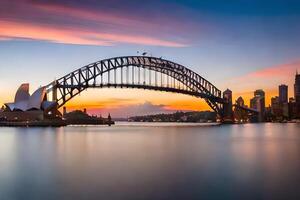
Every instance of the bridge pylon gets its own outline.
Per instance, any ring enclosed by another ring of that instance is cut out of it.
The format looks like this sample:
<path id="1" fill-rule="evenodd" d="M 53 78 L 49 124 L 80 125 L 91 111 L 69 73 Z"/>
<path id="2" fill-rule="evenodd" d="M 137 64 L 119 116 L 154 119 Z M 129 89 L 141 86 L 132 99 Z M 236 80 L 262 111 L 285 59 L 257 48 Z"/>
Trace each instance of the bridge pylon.
<path id="1" fill-rule="evenodd" d="M 232 123 L 234 122 L 232 106 L 232 91 L 228 89 L 224 91 L 223 94 L 224 103 L 223 104 L 222 123 Z"/>
<path id="2" fill-rule="evenodd" d="M 52 100 L 53 102 L 57 102 L 57 81 L 55 81 L 57 80 L 53 81 L 51 91 L 52 89 L 51 93 L 52 91 Z"/>

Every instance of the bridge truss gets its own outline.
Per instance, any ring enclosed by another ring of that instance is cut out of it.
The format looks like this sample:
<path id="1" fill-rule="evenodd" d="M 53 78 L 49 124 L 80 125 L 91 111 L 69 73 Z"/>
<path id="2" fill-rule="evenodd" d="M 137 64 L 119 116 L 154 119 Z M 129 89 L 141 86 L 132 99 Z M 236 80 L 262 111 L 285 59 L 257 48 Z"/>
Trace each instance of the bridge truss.
<path id="1" fill-rule="evenodd" d="M 57 102 L 57 108 L 61 108 L 64 104 L 83 91 L 88 88 L 133 88 L 154 90 L 186 94 L 205 99 L 209 106 L 220 115 L 222 115 L 222 107 L 224 102 L 221 96 L 221 91 L 208 81 L 193 71 L 179 64 L 166 60 L 160 58 L 143 56 L 128 56 L 124 57 L 117 57 L 103 60 L 87 65 L 72 72 L 51 83 L 47 87 L 48 100 L 51 95 L 53 101 Z"/>

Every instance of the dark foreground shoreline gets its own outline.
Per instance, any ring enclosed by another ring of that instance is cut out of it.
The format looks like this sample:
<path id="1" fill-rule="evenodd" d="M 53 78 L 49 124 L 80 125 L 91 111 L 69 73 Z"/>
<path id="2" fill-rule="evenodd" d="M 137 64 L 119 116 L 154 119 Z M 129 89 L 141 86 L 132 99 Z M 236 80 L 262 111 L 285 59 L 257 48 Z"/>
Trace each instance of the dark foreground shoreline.
<path id="1" fill-rule="evenodd" d="M 19 122 L 5 121 L 1 121 L 0 123 L 0 127 L 61 127 L 69 125 L 110 125 L 108 126 L 115 124 L 114 122 L 106 123 L 94 123 L 96 122 L 90 123 L 86 122 L 74 123 L 68 123 L 67 121 L 63 120 L 46 120 L 42 121 L 23 121 Z"/>

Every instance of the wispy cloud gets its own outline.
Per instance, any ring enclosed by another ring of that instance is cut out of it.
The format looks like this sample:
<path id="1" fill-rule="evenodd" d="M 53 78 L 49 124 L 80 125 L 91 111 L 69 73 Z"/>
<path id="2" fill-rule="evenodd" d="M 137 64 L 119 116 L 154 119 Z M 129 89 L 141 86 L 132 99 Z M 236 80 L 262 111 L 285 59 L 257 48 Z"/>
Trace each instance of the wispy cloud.
<path id="1" fill-rule="evenodd" d="M 258 88 L 262 88 L 269 89 L 277 88 L 279 84 L 290 84 L 293 82 L 295 73 L 297 69 L 300 69 L 300 60 L 299 60 L 285 64 L 277 65 L 260 69 L 249 73 L 230 80 L 230 84 L 233 89 L 240 92 L 244 92 L 248 90 L 254 90 Z"/>
<path id="2" fill-rule="evenodd" d="M 22 39 L 40 40 L 57 43 L 93 45 L 113 45 L 125 43 L 133 44 L 174 47 L 182 47 L 188 44 L 174 39 L 164 32 L 161 24 L 151 23 L 151 20 L 143 20 L 129 16 L 122 12 L 117 13 L 100 10 L 97 11 L 92 9 L 82 8 L 57 4 L 48 4 L 37 2 L 18 1 L 14 2 L 4 1 L 0 3 L 0 25 L 0 38 L 5 38 L 5 40 Z M 176 34 L 177 27 L 174 27 L 172 33 Z"/>
<path id="3" fill-rule="evenodd" d="M 125 35 L 109 33 L 93 32 L 79 29 L 71 28 L 62 28 L 58 29 L 54 27 L 47 25 L 41 25 L 27 24 L 15 22 L 6 22 L 0 21 L 0 37 L 6 40 L 19 39 L 26 39 L 39 40 L 57 43 L 73 44 L 92 45 L 98 45 L 109 46 L 121 43 L 141 44 L 148 45 L 153 45 L 175 47 L 180 47 L 185 45 L 174 42 L 167 41 L 149 37 L 129 35 Z"/>

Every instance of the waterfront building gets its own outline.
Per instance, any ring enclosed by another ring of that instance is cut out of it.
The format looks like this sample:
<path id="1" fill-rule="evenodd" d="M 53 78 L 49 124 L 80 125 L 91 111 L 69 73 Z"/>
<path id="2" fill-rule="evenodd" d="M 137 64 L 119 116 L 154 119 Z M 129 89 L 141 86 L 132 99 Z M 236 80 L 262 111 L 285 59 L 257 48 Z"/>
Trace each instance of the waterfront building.
<path id="1" fill-rule="evenodd" d="M 298 71 L 295 76 L 294 91 L 294 97 L 296 102 L 299 103 L 300 103 L 300 74 L 298 74 Z"/>
<path id="2" fill-rule="evenodd" d="M 273 120 L 281 120 L 282 118 L 282 110 L 280 105 L 280 101 L 278 96 L 274 96 L 276 97 L 272 97 L 271 100 L 271 111 L 273 118 Z"/>
<path id="3" fill-rule="evenodd" d="M 259 113 L 257 121 L 260 122 L 264 121 L 265 119 L 265 92 L 263 90 L 259 89 L 254 92 L 254 97 L 250 99 L 250 108 L 257 110 Z"/>
<path id="4" fill-rule="evenodd" d="M 289 104 L 288 102 L 289 106 L 289 118 L 291 119 L 295 119 L 297 116 L 297 111 L 296 102 L 294 98 L 292 97 L 290 98 L 289 99 Z"/>
<path id="5" fill-rule="evenodd" d="M 283 84 L 281 85 L 279 85 L 279 102 L 282 103 L 288 103 L 288 86 Z"/>
<path id="6" fill-rule="evenodd" d="M 55 102 L 47 101 L 46 91 L 46 87 L 41 87 L 35 91 L 31 96 L 29 93 L 29 85 L 30 84 L 26 83 L 20 86 L 16 92 L 14 102 L 10 103 L 5 103 L 6 109 L 6 110 L 11 111 L 20 111 L 41 110 L 46 110 L 55 104 Z"/>
<path id="7" fill-rule="evenodd" d="M 266 106 L 265 115 L 265 121 L 268 122 L 272 122 L 273 118 L 271 105 L 270 104 L 267 108 Z"/>
<path id="8" fill-rule="evenodd" d="M 294 91 L 294 95 L 296 106 L 296 118 L 300 118 L 300 73 L 299 75 L 297 71 L 295 76 Z"/>
<path id="9" fill-rule="evenodd" d="M 254 92 L 254 96 L 259 98 L 260 100 L 259 99 L 260 106 L 259 104 L 260 110 L 260 111 L 262 114 L 263 116 L 265 112 L 265 92 L 261 89 L 259 89 Z"/>
<path id="10" fill-rule="evenodd" d="M 41 87 L 35 91 L 31 96 L 29 93 L 29 84 L 27 83 L 23 83 L 18 89 L 15 95 L 14 102 L 10 103 L 5 103 L 5 108 L 3 112 L 1 112 L 0 117 L 6 120 L 11 121 L 24 121 L 43 120 L 44 118 L 45 113 L 49 111 L 49 109 L 55 106 L 56 102 L 47 101 L 46 89 L 45 87 Z"/>
<path id="11" fill-rule="evenodd" d="M 282 115 L 283 119 L 289 119 L 289 104 L 287 103 L 281 103 Z"/>

